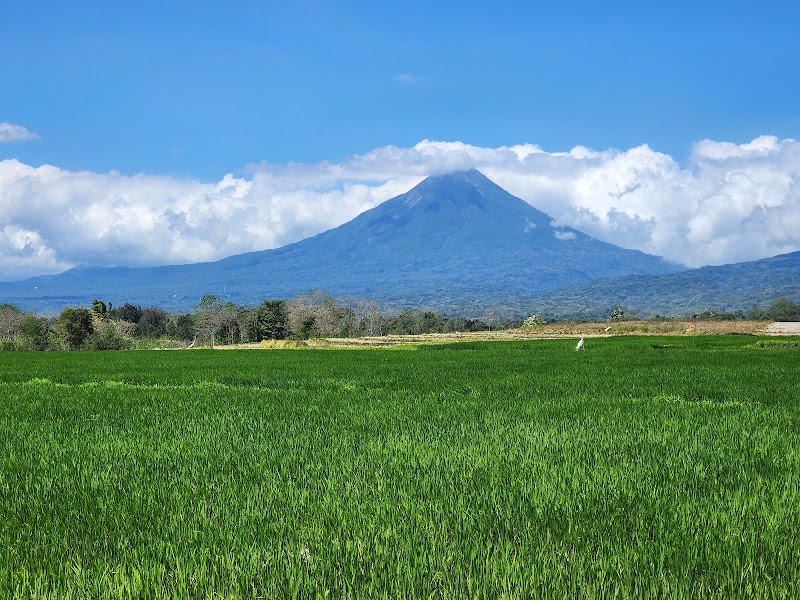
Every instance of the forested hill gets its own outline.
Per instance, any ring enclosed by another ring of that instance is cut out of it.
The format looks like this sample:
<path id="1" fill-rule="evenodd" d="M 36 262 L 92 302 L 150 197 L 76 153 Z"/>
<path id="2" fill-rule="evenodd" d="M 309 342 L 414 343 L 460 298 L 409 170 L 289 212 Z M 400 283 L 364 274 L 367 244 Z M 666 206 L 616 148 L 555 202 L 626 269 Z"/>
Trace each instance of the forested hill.
<path id="1" fill-rule="evenodd" d="M 620 307 L 639 316 L 662 315 L 671 316 L 696 314 L 706 310 L 725 312 L 747 311 L 756 303 L 763 309 L 776 299 L 784 296 L 795 302 L 800 301 L 800 251 L 759 260 L 718 266 L 711 266 L 658 276 L 633 276 L 605 278 L 548 292 L 530 299 L 531 307 L 544 314 L 578 317 L 608 316 L 609 308 Z"/>

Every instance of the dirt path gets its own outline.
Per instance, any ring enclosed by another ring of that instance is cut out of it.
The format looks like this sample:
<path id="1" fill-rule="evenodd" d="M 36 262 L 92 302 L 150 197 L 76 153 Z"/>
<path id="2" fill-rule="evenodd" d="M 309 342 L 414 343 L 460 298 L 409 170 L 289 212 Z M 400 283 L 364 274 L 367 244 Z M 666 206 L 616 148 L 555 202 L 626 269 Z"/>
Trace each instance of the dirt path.
<path id="1" fill-rule="evenodd" d="M 800 322 L 775 322 L 767 326 L 763 331 L 765 334 L 772 335 L 800 335 Z"/>

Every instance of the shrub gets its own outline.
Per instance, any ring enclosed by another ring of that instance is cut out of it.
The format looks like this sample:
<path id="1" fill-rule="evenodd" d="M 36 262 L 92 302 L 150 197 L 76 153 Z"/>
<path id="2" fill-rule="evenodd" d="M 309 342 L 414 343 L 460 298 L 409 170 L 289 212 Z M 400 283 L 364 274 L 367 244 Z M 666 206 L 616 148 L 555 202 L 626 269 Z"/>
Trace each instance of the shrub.
<path id="1" fill-rule="evenodd" d="M 119 336 L 113 324 L 108 324 L 103 330 L 96 333 L 89 338 L 85 345 L 86 349 L 91 350 L 121 350 L 130 348 L 130 342 Z"/>
<path id="2" fill-rule="evenodd" d="M 523 327 L 533 327 L 541 325 L 548 323 L 544 318 L 539 315 L 530 315 L 523 323 Z"/>

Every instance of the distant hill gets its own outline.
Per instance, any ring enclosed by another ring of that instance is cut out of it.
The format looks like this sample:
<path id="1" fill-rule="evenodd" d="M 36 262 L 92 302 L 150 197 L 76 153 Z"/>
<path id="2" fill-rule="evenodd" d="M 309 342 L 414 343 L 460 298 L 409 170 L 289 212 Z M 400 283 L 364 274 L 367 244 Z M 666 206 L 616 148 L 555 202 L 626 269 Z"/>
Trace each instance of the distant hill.
<path id="1" fill-rule="evenodd" d="M 651 255 L 602 242 L 572 228 L 555 226 L 553 218 L 502 189 L 475 169 L 427 178 L 409 192 L 389 200 L 337 228 L 282 248 L 238 255 L 214 262 L 150 268 L 75 268 L 58 275 L 32 278 L 20 282 L 0 283 L 0 300 L 45 314 L 58 312 L 66 305 L 88 305 L 94 297 L 118 304 L 125 302 L 174 310 L 190 310 L 208 292 L 244 305 L 255 305 L 265 298 L 288 298 L 311 289 L 322 289 L 334 296 L 354 295 L 400 306 L 422 307 L 476 315 L 486 306 L 514 306 L 524 314 L 528 300 L 545 292 L 609 276 L 663 274 L 684 270 L 681 266 Z"/>
<path id="2" fill-rule="evenodd" d="M 674 316 L 697 314 L 707 309 L 720 312 L 748 311 L 755 303 L 764 309 L 769 307 L 773 300 L 783 296 L 794 302 L 800 301 L 800 251 L 760 260 L 719 266 L 711 266 L 658 276 L 632 276 L 604 278 L 555 290 L 526 299 L 531 311 L 545 314 L 575 317 L 607 317 L 613 308 L 620 307 L 639 316 L 663 315 Z"/>

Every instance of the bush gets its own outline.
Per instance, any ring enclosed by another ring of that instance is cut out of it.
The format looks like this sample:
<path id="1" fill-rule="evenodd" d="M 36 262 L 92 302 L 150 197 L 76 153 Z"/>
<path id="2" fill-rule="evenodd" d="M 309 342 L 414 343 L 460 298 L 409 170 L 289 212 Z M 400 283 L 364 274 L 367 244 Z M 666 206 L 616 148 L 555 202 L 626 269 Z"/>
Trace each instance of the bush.
<path id="1" fill-rule="evenodd" d="M 86 349 L 91 350 L 122 350 L 130 348 L 130 342 L 118 335 L 116 329 L 113 324 L 108 324 L 102 331 L 96 333 L 89 338 L 85 345 Z"/>
<path id="2" fill-rule="evenodd" d="M 548 323 L 544 318 L 539 315 L 532 315 L 525 319 L 522 326 L 525 327 L 533 327 L 541 325 Z"/>
<path id="3" fill-rule="evenodd" d="M 707 308 L 706 310 L 698 314 L 693 315 L 692 318 L 706 320 L 735 320 L 736 316 L 732 313 L 724 312 L 713 311 Z"/>
<path id="4" fill-rule="evenodd" d="M 623 321 L 627 321 L 636 319 L 636 316 L 626 312 L 623 308 L 617 308 L 612 311 L 610 316 L 610 320 L 619 322 Z"/>

